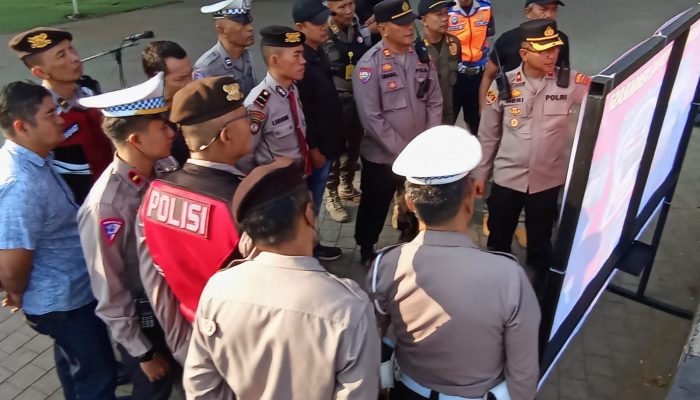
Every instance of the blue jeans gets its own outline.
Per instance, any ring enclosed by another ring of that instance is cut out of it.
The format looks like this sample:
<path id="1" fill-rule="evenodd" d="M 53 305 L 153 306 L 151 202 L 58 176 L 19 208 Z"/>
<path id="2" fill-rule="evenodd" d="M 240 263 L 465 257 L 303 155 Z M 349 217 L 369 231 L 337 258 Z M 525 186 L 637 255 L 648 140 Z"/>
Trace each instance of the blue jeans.
<path id="1" fill-rule="evenodd" d="M 332 163 L 332 160 L 327 160 L 325 164 L 320 167 L 313 170 L 311 175 L 307 176 L 307 186 L 311 192 L 314 205 L 314 210 L 317 217 L 320 211 L 320 206 L 322 202 L 326 184 L 328 180 L 329 175 Z"/>
<path id="2" fill-rule="evenodd" d="M 55 340 L 54 351 L 57 372 L 63 389 L 64 395 L 67 400 L 114 400 L 116 385 L 116 363 L 105 324 L 95 314 L 96 301 L 74 310 L 63 312 L 53 312 L 41 315 L 26 315 L 29 326 L 39 333 L 50 336 Z"/>

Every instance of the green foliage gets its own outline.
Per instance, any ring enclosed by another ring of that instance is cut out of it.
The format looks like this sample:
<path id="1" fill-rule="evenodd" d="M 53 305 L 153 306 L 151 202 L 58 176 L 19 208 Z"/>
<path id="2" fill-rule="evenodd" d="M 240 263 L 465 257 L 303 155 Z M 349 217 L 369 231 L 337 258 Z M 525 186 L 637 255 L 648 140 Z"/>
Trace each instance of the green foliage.
<path id="1" fill-rule="evenodd" d="M 17 32 L 39 26 L 47 26 L 64 23 L 70 21 L 68 17 L 73 14 L 72 0 L 0 0 L 0 33 Z M 124 12 L 173 2 L 173 0 L 78 0 L 79 10 L 83 17 L 92 18 L 120 12 Z"/>

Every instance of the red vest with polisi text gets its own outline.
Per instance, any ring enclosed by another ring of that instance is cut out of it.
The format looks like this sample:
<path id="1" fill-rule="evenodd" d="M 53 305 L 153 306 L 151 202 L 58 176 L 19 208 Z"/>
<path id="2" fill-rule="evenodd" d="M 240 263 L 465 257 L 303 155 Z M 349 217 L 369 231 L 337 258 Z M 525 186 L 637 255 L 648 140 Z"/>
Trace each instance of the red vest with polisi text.
<path id="1" fill-rule="evenodd" d="M 180 303 L 180 310 L 189 321 L 193 320 L 200 296 L 209 278 L 223 266 L 238 246 L 239 236 L 231 217 L 229 204 L 222 200 L 175 186 L 161 180 L 155 180 L 151 185 L 142 202 L 140 214 L 143 223 L 146 243 L 154 263 L 162 272 L 167 283 Z"/>

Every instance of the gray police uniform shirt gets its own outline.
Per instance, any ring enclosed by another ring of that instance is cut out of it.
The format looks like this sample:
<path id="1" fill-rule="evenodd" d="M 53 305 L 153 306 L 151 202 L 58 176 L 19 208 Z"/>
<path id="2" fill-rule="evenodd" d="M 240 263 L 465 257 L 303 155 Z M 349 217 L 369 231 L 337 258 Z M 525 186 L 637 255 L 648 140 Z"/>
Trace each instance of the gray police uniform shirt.
<path id="1" fill-rule="evenodd" d="M 234 60 L 230 57 L 225 49 L 218 41 L 214 46 L 197 59 L 193 68 L 194 79 L 199 79 L 207 77 L 226 76 L 231 76 L 240 82 L 242 92 L 246 94 L 250 93 L 257 82 L 251 62 L 251 56 L 249 50 L 245 49 L 240 58 Z"/>
<path id="2" fill-rule="evenodd" d="M 403 373 L 422 385 L 443 394 L 471 398 L 480 398 L 489 390 L 505 379 L 512 400 L 532 400 L 535 396 L 538 377 L 538 340 L 540 312 L 534 291 L 523 269 L 512 256 L 504 253 L 495 254 L 479 249 L 464 233 L 423 230 L 411 242 L 386 251 L 370 270 L 367 281 L 371 298 L 375 303 L 379 328 L 382 334 L 395 338 L 397 362 Z M 376 268 L 376 285 L 372 284 Z"/>
<path id="3" fill-rule="evenodd" d="M 98 304 L 95 312 L 106 324 L 114 340 L 123 346 L 131 356 L 136 357 L 143 355 L 152 347 L 151 343 L 142 331 L 139 318 L 134 305 L 135 296 L 141 294 L 143 290 L 139 274 L 139 257 L 137 251 L 135 228 L 135 221 L 142 197 L 145 193 L 150 181 L 115 155 L 114 160 L 101 175 L 89 193 L 85 201 L 78 211 L 78 219 L 80 239 L 87 264 L 92 289 Z M 175 169 L 177 165 L 173 160 L 165 159 L 158 162 L 154 170 L 166 172 Z"/>
<path id="4" fill-rule="evenodd" d="M 589 77 L 571 69 L 569 86 L 565 88 L 557 86 L 557 70 L 538 81 L 526 78 L 521 66 L 506 73 L 511 85 L 512 98 L 504 101 L 499 99 L 496 83 L 492 84 L 482 111 L 478 137 L 482 147 L 483 158 L 474 173 L 475 178 L 486 181 L 492 174 L 495 184 L 525 193 L 538 193 L 563 184 L 566 178 L 567 166 L 566 147 L 569 137 L 572 108 L 581 104 L 587 93 Z"/>
<path id="5" fill-rule="evenodd" d="M 434 67 L 421 63 L 412 47 L 402 55 L 393 54 L 381 41 L 374 46 L 362 57 L 354 71 L 352 80 L 354 93 L 360 120 L 365 130 L 360 149 L 361 155 L 372 163 L 391 164 L 408 143 L 420 133 L 430 128 L 441 124 L 443 100 L 437 74 Z M 419 85 L 428 78 L 432 80 L 430 86 L 422 99 L 417 97 Z"/>
<path id="6" fill-rule="evenodd" d="M 279 157 L 289 158 L 295 160 L 299 166 L 303 165 L 303 157 L 293 119 L 289 99 L 289 91 L 293 92 L 296 97 L 297 111 L 300 127 L 304 135 L 306 134 L 306 124 L 298 90 L 294 84 L 289 88 L 285 89 L 268 73 L 262 81 L 246 97 L 244 104 L 250 114 L 251 120 L 251 130 L 253 135 L 252 148 L 252 154 L 241 159 L 236 166 L 245 173 L 249 173 L 255 166 L 269 164 Z"/>
<path id="7" fill-rule="evenodd" d="M 262 252 L 253 259 L 219 272 L 212 276 L 202 293 L 197 311 L 192 338 L 185 363 L 183 383 L 188 399 L 250 399 L 273 400 L 304 399 L 348 399 L 365 400 L 377 398 L 379 383 L 380 342 L 371 304 L 359 285 L 352 280 L 339 278 L 329 272 L 313 257 L 291 256 Z"/>

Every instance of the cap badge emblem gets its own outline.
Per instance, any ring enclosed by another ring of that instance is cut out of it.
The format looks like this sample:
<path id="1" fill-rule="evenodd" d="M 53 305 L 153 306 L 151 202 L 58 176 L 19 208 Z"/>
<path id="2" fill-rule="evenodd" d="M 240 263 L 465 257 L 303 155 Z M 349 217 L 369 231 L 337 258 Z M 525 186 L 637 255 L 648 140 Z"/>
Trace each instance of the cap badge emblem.
<path id="1" fill-rule="evenodd" d="M 407 1 L 406 3 L 405 0 L 402 5 L 402 11 L 404 11 L 405 12 L 410 10 L 410 6 Z"/>
<path id="2" fill-rule="evenodd" d="M 285 42 L 288 43 L 298 43 L 301 41 L 300 32 L 289 32 L 285 34 Z"/>
<path id="3" fill-rule="evenodd" d="M 238 83 L 233 83 L 235 84 L 224 85 L 223 87 L 223 91 L 227 93 L 227 95 L 226 99 L 229 101 L 237 101 L 241 99 L 243 97 L 240 91 L 240 88 Z"/>
<path id="4" fill-rule="evenodd" d="M 554 29 L 550 26 L 549 26 L 545 29 L 544 34 L 546 36 L 553 36 L 555 33 Z"/>
<path id="5" fill-rule="evenodd" d="M 38 49 L 44 48 L 52 43 L 52 40 L 49 39 L 47 34 L 46 33 L 43 33 L 30 37 L 27 39 L 31 47 L 31 48 Z"/>

